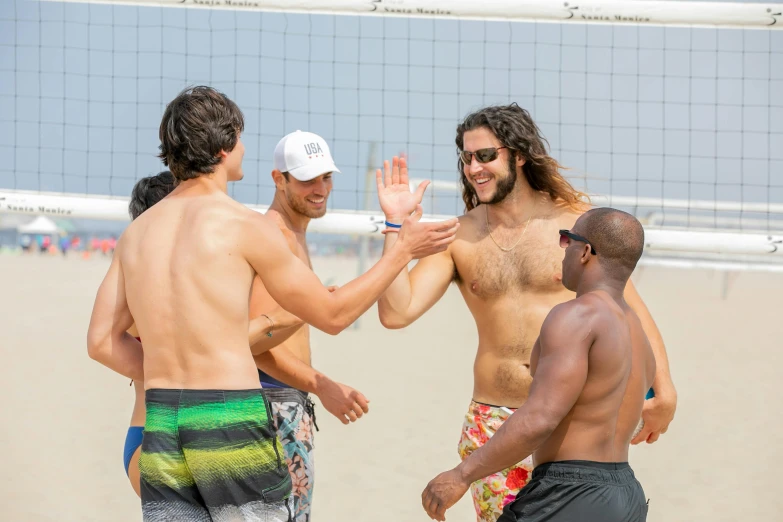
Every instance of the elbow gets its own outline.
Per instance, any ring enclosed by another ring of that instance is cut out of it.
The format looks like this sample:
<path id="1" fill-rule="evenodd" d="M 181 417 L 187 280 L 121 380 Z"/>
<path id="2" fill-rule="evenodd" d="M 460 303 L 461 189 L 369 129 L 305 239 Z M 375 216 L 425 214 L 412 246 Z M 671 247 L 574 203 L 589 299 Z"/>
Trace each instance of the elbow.
<path id="1" fill-rule="evenodd" d="M 541 424 L 540 430 L 542 441 L 548 439 L 551 435 L 558 427 L 563 420 L 551 419 L 551 418 L 546 420 Z"/>
<path id="2" fill-rule="evenodd" d="M 545 414 L 529 419 L 528 424 L 528 429 L 532 435 L 532 439 L 539 445 L 549 438 L 552 433 L 556 430 L 562 420 L 558 420 L 555 416 Z"/>
<path id="3" fill-rule="evenodd" d="M 327 313 L 307 322 L 312 326 L 329 335 L 336 336 L 351 325 L 356 317 L 350 317 L 348 312 L 341 310 L 334 310 Z"/>
<path id="4" fill-rule="evenodd" d="M 387 329 L 401 329 L 409 325 L 412 321 L 408 320 L 400 314 L 394 312 L 389 310 L 384 310 L 379 307 L 379 318 L 382 325 Z"/>
<path id="5" fill-rule="evenodd" d="M 102 335 L 98 335 L 93 332 L 88 332 L 87 341 L 87 352 L 89 357 L 94 360 L 100 362 L 105 351 L 106 341 L 106 337 Z"/>
<path id="6" fill-rule="evenodd" d="M 348 327 L 338 326 L 331 326 L 323 330 L 327 334 L 332 336 L 336 336 L 344 330 L 344 329 Z"/>
<path id="7" fill-rule="evenodd" d="M 107 328 L 93 328 L 91 324 L 87 334 L 87 351 L 90 358 L 102 364 L 111 355 L 113 338 L 111 330 Z"/>
<path id="8" fill-rule="evenodd" d="M 400 329 L 409 325 L 413 321 L 408 321 L 404 316 L 396 311 L 390 304 L 380 300 L 378 303 L 378 313 L 381 324 L 387 329 Z"/>
<path id="9" fill-rule="evenodd" d="M 394 319 L 381 319 L 381 325 L 388 330 L 398 330 L 407 326 L 409 326 L 405 322 Z"/>
<path id="10" fill-rule="evenodd" d="M 352 324 L 352 322 L 344 319 L 337 318 L 331 321 L 322 328 L 322 331 L 330 335 L 335 336 L 342 332 Z"/>

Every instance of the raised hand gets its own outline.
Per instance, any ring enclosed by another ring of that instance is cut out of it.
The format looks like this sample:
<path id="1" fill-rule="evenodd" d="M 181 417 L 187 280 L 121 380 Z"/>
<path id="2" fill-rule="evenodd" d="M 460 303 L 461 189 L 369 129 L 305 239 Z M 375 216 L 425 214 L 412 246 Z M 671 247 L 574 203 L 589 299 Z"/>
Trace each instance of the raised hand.
<path id="1" fill-rule="evenodd" d="M 384 170 L 377 169 L 376 174 L 379 201 L 387 221 L 400 225 L 404 219 L 412 214 L 420 204 L 429 181 L 423 181 L 415 192 L 411 192 L 409 185 L 407 162 L 404 158 L 399 158 L 395 156 L 392 161 L 391 169 L 388 161 L 384 161 Z"/>
<path id="2" fill-rule="evenodd" d="M 413 259 L 419 259 L 446 250 L 449 244 L 453 242 L 460 224 L 456 217 L 445 221 L 424 223 L 420 221 L 423 212 L 421 205 L 417 205 L 413 214 L 405 218 L 402 223 L 397 244 L 408 251 Z"/>

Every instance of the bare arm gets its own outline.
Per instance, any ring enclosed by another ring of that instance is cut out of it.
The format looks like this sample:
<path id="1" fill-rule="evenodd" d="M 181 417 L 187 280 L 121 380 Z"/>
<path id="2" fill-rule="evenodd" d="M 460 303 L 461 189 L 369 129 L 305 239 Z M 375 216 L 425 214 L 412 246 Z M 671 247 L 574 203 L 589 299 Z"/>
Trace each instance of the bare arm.
<path id="1" fill-rule="evenodd" d="M 278 306 L 273 309 L 264 313 L 258 313 L 254 314 L 252 309 L 250 314 L 257 316 L 249 321 L 249 341 L 251 348 L 251 352 L 255 355 L 261 354 L 279 345 L 289 338 L 303 324 L 302 320 Z M 274 335 L 269 336 L 270 332 Z"/>
<path id="2" fill-rule="evenodd" d="M 364 395 L 350 387 L 332 380 L 295 356 L 285 344 L 277 346 L 298 330 L 303 323 L 293 316 L 298 321 L 296 325 L 277 332 L 271 338 L 267 338 L 251 347 L 257 367 L 281 382 L 298 389 L 317 395 L 325 409 L 345 424 L 355 421 L 369 411 L 368 400 Z M 253 285 L 250 301 L 250 316 L 257 315 L 274 303 L 261 282 L 257 281 Z M 296 243 L 288 244 L 295 256 Z M 332 293 L 339 287 L 331 286 L 326 289 Z M 271 314 L 276 323 L 279 319 L 275 315 Z M 289 313 L 276 306 L 282 313 Z M 285 236 L 285 231 L 281 229 Z"/>
<path id="3" fill-rule="evenodd" d="M 360 392 L 347 385 L 335 381 L 326 375 L 301 361 L 284 346 L 279 346 L 255 358 L 257 367 L 285 384 L 316 395 L 320 400 L 324 408 L 344 424 L 356 421 L 369 411 L 369 400 Z"/>
<path id="4" fill-rule="evenodd" d="M 654 398 L 645 402 L 643 413 L 643 417 L 645 424 L 641 432 L 632 441 L 633 445 L 645 441 L 651 443 L 656 441 L 662 433 L 666 432 L 674 416 L 677 403 L 677 393 L 670 374 L 668 357 L 662 336 L 655 322 L 633 283 L 629 280 L 624 293 L 625 300 L 638 316 L 644 331 L 648 338 L 656 361 L 656 374 L 653 382 Z"/>
<path id="5" fill-rule="evenodd" d="M 318 379 L 321 374 L 313 368 L 300 360 L 285 346 L 278 346 L 262 354 L 254 356 L 257 367 L 273 377 L 288 385 L 306 392 L 312 393 L 316 393 L 317 387 Z"/>
<path id="6" fill-rule="evenodd" d="M 438 521 L 445 521 L 445 512 L 465 494 L 473 482 L 519 462 L 528 456 L 548 438 L 571 410 L 581 394 L 587 379 L 589 350 L 595 339 L 591 330 L 592 314 L 582 303 L 571 301 L 555 307 L 544 321 L 537 344 L 539 354 L 535 374 L 527 401 L 509 418 L 486 444 L 474 452 L 458 466 L 435 477 L 427 486 L 422 494 L 422 505 L 429 516 Z"/>
<path id="7" fill-rule="evenodd" d="M 250 333 L 249 340 L 251 347 L 251 352 L 254 356 L 260 356 L 283 343 L 287 340 L 298 330 L 299 326 L 293 326 L 276 330 L 268 327 L 269 323 L 264 317 L 258 317 L 250 321 Z M 272 331 L 273 336 L 267 336 Z"/>
<path id="8" fill-rule="evenodd" d="M 124 279 L 120 257 L 117 250 L 106 275 L 98 290 L 88 330 L 87 339 L 88 354 L 93 359 L 122 375 L 138 381 L 143 380 L 143 353 L 141 344 L 126 331 L 133 325 L 134 321 L 127 304 Z"/>
<path id="9" fill-rule="evenodd" d="M 511 466 L 527 457 L 547 439 L 571 410 L 581 394 L 587 379 L 589 351 L 596 337 L 591 328 L 592 312 L 584 305 L 574 300 L 554 308 L 543 323 L 538 343 L 540 352 L 528 400 L 501 427 L 486 445 L 475 452 L 459 466 L 462 476 L 469 483 Z"/>
<path id="10" fill-rule="evenodd" d="M 387 252 L 368 272 L 332 293 L 326 289 L 311 270 L 293 255 L 279 229 L 263 215 L 250 212 L 243 229 L 243 245 L 245 249 L 245 257 L 261 279 L 270 296 L 282 307 L 313 326 L 331 334 L 337 334 L 352 323 L 374 303 L 391 283 L 402 268 L 414 258 L 444 250 L 453 239 L 456 229 L 456 220 L 439 223 L 418 223 L 418 218 L 408 218 L 400 233 L 399 243 Z"/>
<path id="11" fill-rule="evenodd" d="M 455 268 L 450 252 L 447 250 L 418 261 L 415 267 L 409 272 L 407 266 L 401 271 L 397 277 L 378 301 L 378 309 L 380 321 L 386 328 L 395 329 L 406 327 L 417 319 L 433 306 L 445 293 L 452 279 Z M 384 245 L 384 252 L 392 248 L 397 238 L 397 233 L 387 233 Z"/>
<path id="12" fill-rule="evenodd" d="M 282 308 L 272 300 L 259 277 L 255 277 L 251 291 L 249 303 L 249 316 L 258 318 L 252 320 L 251 324 L 258 320 L 264 321 L 268 324 L 270 320 L 281 327 L 271 337 L 265 336 L 251 341 L 251 351 L 258 367 L 279 380 L 287 384 L 309 392 L 313 390 L 303 388 L 301 382 L 293 382 L 285 373 L 281 376 L 273 368 L 275 364 L 279 363 L 283 372 L 290 371 L 298 373 L 305 370 L 298 365 L 306 366 L 287 349 L 282 344 L 304 324 L 300 319 Z M 293 252 L 296 247 L 296 243 L 288 238 L 289 249 Z M 285 232 L 278 222 L 278 227 L 286 238 Z M 274 355 L 268 352 L 274 348 Z M 266 314 L 270 319 L 266 319 L 262 314 Z"/>
<path id="13" fill-rule="evenodd" d="M 384 326 L 391 329 L 402 328 L 412 323 L 433 306 L 445 293 L 453 277 L 455 267 L 449 249 L 419 261 L 410 273 L 406 266 L 400 273 L 378 302 L 379 319 Z M 378 170 L 376 174 L 380 202 L 387 221 L 399 225 L 421 202 L 427 184 L 422 184 L 415 193 L 410 192 L 406 160 L 394 157 L 391 166 L 388 161 L 384 162 L 384 171 Z M 397 233 L 391 230 L 387 230 L 384 246 L 384 253 L 391 250 L 397 241 Z"/>

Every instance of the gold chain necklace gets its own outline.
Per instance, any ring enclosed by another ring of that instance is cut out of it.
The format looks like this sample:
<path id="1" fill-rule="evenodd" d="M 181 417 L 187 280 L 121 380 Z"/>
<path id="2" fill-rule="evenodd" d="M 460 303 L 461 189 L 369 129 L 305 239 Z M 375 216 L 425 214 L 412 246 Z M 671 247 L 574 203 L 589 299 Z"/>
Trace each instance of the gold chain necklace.
<path id="1" fill-rule="evenodd" d="M 526 223 L 525 229 L 520 237 L 511 247 L 507 248 L 502 247 L 495 239 L 492 234 L 490 227 L 489 219 L 488 214 L 488 206 L 487 204 L 485 210 L 486 222 L 487 230 L 491 239 L 501 251 L 506 252 L 512 251 L 520 243 L 524 236 L 528 228 L 532 215 L 528 219 Z"/>

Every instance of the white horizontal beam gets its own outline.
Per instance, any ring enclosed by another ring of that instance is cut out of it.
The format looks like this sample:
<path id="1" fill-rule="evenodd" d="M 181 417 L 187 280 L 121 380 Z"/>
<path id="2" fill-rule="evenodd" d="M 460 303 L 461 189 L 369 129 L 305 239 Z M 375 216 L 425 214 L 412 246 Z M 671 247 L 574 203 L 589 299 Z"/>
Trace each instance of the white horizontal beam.
<path id="1" fill-rule="evenodd" d="M 643 256 L 639 261 L 638 266 L 643 266 L 672 268 L 694 270 L 712 270 L 724 272 L 754 272 L 783 273 L 783 264 L 741 262 L 731 261 L 720 261 L 696 259 L 684 259 L 660 258 Z"/>
<path id="2" fill-rule="evenodd" d="M 783 256 L 783 235 L 776 236 L 763 234 L 750 234 L 731 232 L 712 232 L 679 230 L 655 229 L 645 228 L 645 248 L 653 251 L 696 252 L 727 254 L 742 254 Z"/>
<path id="3" fill-rule="evenodd" d="M 783 204 L 774 203 L 684 199 L 606 195 L 590 195 L 593 205 L 602 206 L 612 206 L 691 210 L 770 213 L 783 214 Z M 457 182 L 444 180 L 429 180 L 434 191 L 449 191 L 461 193 L 461 188 Z M 409 183 L 413 190 L 424 178 L 420 179 L 411 179 Z"/>
<path id="4" fill-rule="evenodd" d="M 85 196 L 75 196 L 71 194 L 45 193 L 0 190 L 0 212 L 36 215 L 41 214 L 65 218 L 102 219 L 121 221 L 129 221 L 128 210 L 128 198 Z M 658 229 L 650 228 L 645 230 L 647 247 L 651 250 L 682 252 L 704 252 L 726 254 L 783 255 L 783 236 L 737 233 Z M 377 235 L 383 227 L 384 218 L 382 214 L 368 211 L 331 210 L 321 219 L 313 220 L 309 228 L 311 232 L 353 235 Z M 428 215 L 424 221 L 435 221 L 447 219 L 451 216 Z M 254 210 L 265 213 L 267 206 L 247 205 Z"/>
<path id="5" fill-rule="evenodd" d="M 756 202 L 710 200 L 699 200 L 626 196 L 612 196 L 598 195 L 590 197 L 594 204 L 603 206 L 614 205 L 629 207 L 658 208 L 688 210 L 717 211 L 740 212 L 775 213 L 783 213 L 783 204 Z"/>
<path id="6" fill-rule="evenodd" d="M 729 217 L 710 215 L 698 215 L 657 211 L 644 215 L 644 223 L 649 226 L 656 227 L 666 226 L 671 227 L 676 223 L 680 226 L 694 227 L 696 225 L 713 228 L 731 229 L 735 230 L 739 227 L 744 232 L 751 232 L 756 231 L 763 232 L 767 230 L 783 230 L 783 219 L 766 219 L 762 217 L 748 217 L 748 215 Z"/>
<path id="7" fill-rule="evenodd" d="M 22 191 L 10 190 L 0 190 L 0 213 L 11 213 L 35 215 L 46 215 L 65 218 L 95 219 L 117 221 L 130 221 L 130 216 L 128 211 L 129 197 L 115 197 L 79 195 L 60 193 Z"/>
<path id="8" fill-rule="evenodd" d="M 34 215 L 46 215 L 63 218 L 94 219 L 127 222 L 131 220 L 128 211 L 129 197 L 116 197 L 81 195 L 62 193 L 0 190 L 0 213 L 10 213 Z M 340 210 L 328 212 L 325 217 L 312 221 L 308 229 L 313 232 L 339 234 L 372 234 L 378 232 L 384 221 L 383 215 L 367 211 Z M 431 215 L 423 217 L 422 221 L 434 221 L 448 219 L 453 216 L 442 216 Z M 265 205 L 245 205 L 253 210 L 264 213 L 269 207 Z"/>
<path id="9" fill-rule="evenodd" d="M 214 9 L 274 11 L 333 14 L 493 20 L 529 20 L 566 23 L 580 23 L 719 26 L 779 29 L 783 21 L 781 5 L 772 3 L 745 3 L 638 0 L 484 0 L 480 1 L 472 0 L 49 0 L 47 1 L 178 7 Z"/>

